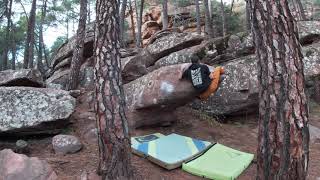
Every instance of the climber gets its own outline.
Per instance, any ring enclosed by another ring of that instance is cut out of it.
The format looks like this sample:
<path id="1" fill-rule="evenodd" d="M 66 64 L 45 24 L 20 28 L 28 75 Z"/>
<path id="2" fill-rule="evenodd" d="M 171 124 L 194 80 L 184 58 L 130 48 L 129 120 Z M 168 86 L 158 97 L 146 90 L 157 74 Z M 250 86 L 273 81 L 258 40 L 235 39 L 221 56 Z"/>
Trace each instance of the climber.
<path id="1" fill-rule="evenodd" d="M 194 56 L 190 59 L 192 63 L 187 70 L 185 70 L 182 77 L 188 79 L 192 82 L 193 86 L 200 95 L 199 96 L 200 100 L 205 100 L 213 93 L 217 90 L 219 84 L 223 79 L 224 70 L 223 67 L 217 66 L 213 71 L 213 72 L 210 71 L 208 66 L 203 64 L 200 64 L 199 61 L 198 57 Z"/>

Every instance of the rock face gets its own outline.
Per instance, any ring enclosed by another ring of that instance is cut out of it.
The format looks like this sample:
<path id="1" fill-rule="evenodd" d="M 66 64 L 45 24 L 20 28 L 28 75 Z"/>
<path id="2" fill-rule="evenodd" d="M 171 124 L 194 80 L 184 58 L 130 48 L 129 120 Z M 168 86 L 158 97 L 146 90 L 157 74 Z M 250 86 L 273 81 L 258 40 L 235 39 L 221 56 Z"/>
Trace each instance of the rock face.
<path id="1" fill-rule="evenodd" d="M 198 109 L 204 110 L 206 112 L 210 114 L 219 115 L 232 115 L 249 113 L 257 110 L 258 106 L 258 97 L 259 89 L 258 91 L 257 66 L 257 60 L 254 54 L 253 55 L 234 60 L 225 64 L 226 77 L 222 83 L 218 90 L 214 95 L 210 97 L 208 101 L 196 101 L 191 105 Z M 306 82 L 307 91 L 311 97 L 314 92 L 313 88 L 313 79 L 320 76 L 320 44 L 316 44 L 303 48 L 304 60 L 304 71 Z"/>
<path id="2" fill-rule="evenodd" d="M 24 155 L 15 153 L 11 150 L 9 149 L 5 149 L 1 151 L 0 152 L 0 179 L 3 180 L 57 180 L 58 178 L 56 174 L 47 162 L 43 160 L 39 160 L 38 158 L 34 157 L 30 158 Z"/>
<path id="3" fill-rule="evenodd" d="M 82 144 L 78 138 L 74 136 L 70 135 L 57 135 L 53 137 L 52 141 L 52 145 L 55 152 L 55 153 L 60 154 L 70 154 L 78 152 L 82 148 Z"/>
<path id="4" fill-rule="evenodd" d="M 195 101 L 191 106 L 205 111 L 211 114 L 220 115 L 231 115 L 249 113 L 257 110 L 258 96 L 257 71 L 257 60 L 254 55 L 254 49 L 252 36 L 244 33 L 239 33 L 234 35 L 207 40 L 203 37 L 192 33 L 187 33 L 175 28 L 170 29 L 159 31 L 152 35 L 143 49 L 121 51 L 121 64 L 122 76 L 125 87 L 128 109 L 128 117 L 132 126 L 136 127 L 170 121 L 174 120 L 173 111 L 176 107 L 181 106 L 193 100 L 192 87 L 187 85 L 178 78 L 180 78 L 182 63 L 189 63 L 192 57 L 198 57 L 204 63 L 214 66 L 221 65 L 226 66 L 226 77 L 223 83 L 214 96 L 205 102 Z M 318 31 L 320 22 L 303 21 L 298 23 L 300 32 L 301 43 L 305 46 L 303 51 L 305 56 L 305 72 L 307 91 L 310 96 L 319 89 L 313 84 L 317 84 L 315 79 L 319 78 L 319 46 L 318 42 L 320 35 Z M 46 82 L 56 84 L 66 84 L 69 71 L 69 61 L 62 51 L 57 57 L 63 57 L 52 67 L 53 73 Z M 92 90 L 94 89 L 93 78 L 93 58 L 89 57 L 83 62 L 81 70 L 81 87 Z M 145 28 L 157 26 L 158 22 L 160 16 L 156 8 L 154 12 L 149 14 L 144 20 Z M 88 93 L 86 97 L 80 96 L 79 101 L 84 104 L 88 104 L 88 109 L 92 110 L 94 97 L 92 94 Z M 181 19 L 189 18 L 190 13 L 186 12 L 181 12 Z M 172 94 L 166 95 L 165 91 L 170 90 L 173 86 L 174 90 Z M 186 93 L 179 96 L 175 92 Z"/>
<path id="5" fill-rule="evenodd" d="M 172 53 L 183 49 L 198 45 L 205 39 L 201 36 L 188 33 L 169 32 L 162 36 L 158 36 L 158 34 L 155 34 L 156 37 L 154 41 L 141 51 L 138 55 L 133 58 L 128 62 L 127 62 L 122 71 L 122 77 L 125 83 L 132 81 L 148 73 L 147 68 L 153 65 L 161 58 L 167 56 Z M 163 32 L 158 32 L 161 33 Z"/>
<path id="6" fill-rule="evenodd" d="M 129 120 L 130 126 L 137 127 L 149 125 L 160 124 L 166 122 L 175 120 L 173 115 L 173 111 L 178 107 L 182 106 L 194 99 L 197 94 L 189 81 L 181 78 L 183 71 L 191 65 L 187 63 L 188 64 L 182 64 L 164 67 L 159 69 L 125 85 L 124 87 L 125 91 L 128 109 L 127 114 Z"/>
<path id="7" fill-rule="evenodd" d="M 18 70 L 10 70 L 0 71 L 0 86 L 20 86 L 39 87 L 43 87 L 44 85 L 43 78 L 41 74 L 38 70 L 32 69 L 22 69 Z"/>
<path id="8" fill-rule="evenodd" d="M 51 89 L 24 87 L 0 87 L 0 134 L 6 134 L 11 133 L 15 135 L 32 134 L 47 133 L 51 132 L 53 133 L 59 129 L 55 128 L 62 127 L 69 122 L 67 120 L 74 110 L 75 106 L 75 99 L 69 95 L 67 91 Z"/>

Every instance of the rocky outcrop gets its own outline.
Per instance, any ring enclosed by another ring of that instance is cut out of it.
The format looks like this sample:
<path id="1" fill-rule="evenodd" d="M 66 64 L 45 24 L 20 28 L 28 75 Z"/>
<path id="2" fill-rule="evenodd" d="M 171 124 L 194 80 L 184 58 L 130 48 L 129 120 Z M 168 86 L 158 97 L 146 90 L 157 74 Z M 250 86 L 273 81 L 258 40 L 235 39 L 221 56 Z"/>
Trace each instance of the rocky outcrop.
<path id="1" fill-rule="evenodd" d="M 204 63 L 215 66 L 220 65 L 226 66 L 227 75 L 219 91 L 206 102 L 197 101 L 193 103 L 193 107 L 203 110 L 211 114 L 222 115 L 231 115 L 241 113 L 248 113 L 256 110 L 258 99 L 257 76 L 257 60 L 254 55 L 253 37 L 244 33 L 239 33 L 234 35 L 207 40 L 203 37 L 192 33 L 181 32 L 177 29 L 169 29 L 157 32 L 149 38 L 145 48 L 133 52 L 138 54 L 131 54 L 124 57 L 122 52 L 121 65 L 123 82 L 125 83 L 125 89 L 128 103 L 129 120 L 133 120 L 132 124 L 136 127 L 174 119 L 171 112 L 178 106 L 180 106 L 192 100 L 195 96 L 191 95 L 191 99 L 186 98 L 189 93 L 180 97 L 176 96 L 165 96 L 161 90 L 162 83 L 166 88 L 166 81 L 175 86 L 184 86 L 182 82 L 176 78 L 180 71 L 179 67 L 182 63 L 186 63 L 190 62 L 191 57 L 198 57 Z M 315 92 L 315 83 L 314 76 L 319 76 L 318 67 L 318 52 L 317 37 L 319 32 L 310 28 L 308 22 L 299 22 L 301 42 L 304 46 L 312 41 L 312 45 L 304 48 L 306 81 L 309 94 Z M 67 82 L 67 76 L 69 72 L 69 68 L 64 65 L 68 60 L 60 61 L 61 64 L 58 69 L 55 69 L 53 75 L 46 81 L 56 84 L 62 84 Z M 93 82 L 89 80 L 93 78 L 93 61 L 88 59 L 83 63 L 81 71 L 88 83 L 81 84 L 81 87 L 94 87 Z M 88 94 L 86 98 L 81 97 L 81 102 L 88 103 L 88 109 L 92 109 L 94 96 Z M 156 21 L 150 16 L 148 20 L 150 24 L 156 25 Z M 315 29 L 319 24 L 317 21 L 312 24 Z M 173 67 L 177 68 L 175 73 L 171 72 Z M 161 114 L 161 116 L 153 116 L 156 114 Z M 185 91 L 190 92 L 185 86 Z M 150 84 L 150 88 L 146 88 L 148 84 Z M 306 40 L 309 38 L 313 40 Z M 187 14 L 181 14 L 187 16 Z"/>
<path id="2" fill-rule="evenodd" d="M 55 153 L 60 154 L 70 154 L 78 152 L 82 148 L 82 144 L 78 138 L 74 136 L 70 135 L 57 135 L 53 137 L 52 141 L 52 145 L 55 152 Z"/>
<path id="3" fill-rule="evenodd" d="M 132 81 L 148 73 L 147 68 L 153 65 L 158 60 L 163 57 L 167 56 L 172 53 L 183 49 L 198 45 L 205 39 L 202 36 L 190 34 L 191 33 L 186 33 L 170 32 L 165 35 L 161 36 L 155 35 L 159 38 L 155 38 L 155 40 L 145 48 L 136 56 L 126 63 L 122 71 L 122 77 L 125 83 Z"/>
<path id="4" fill-rule="evenodd" d="M 67 120 L 74 110 L 75 106 L 75 99 L 66 91 L 54 89 L 23 87 L 0 87 L 0 134 L 24 135 L 46 133 L 56 133 L 68 123 Z"/>
<path id="5" fill-rule="evenodd" d="M 12 151 L 13 150 L 7 149 L 3 149 L 5 150 L 0 151 L 0 179 L 3 180 L 57 180 L 58 178 L 56 174 L 48 163 L 45 161 L 35 157 L 30 158 L 25 155 L 21 154 L 17 154 Z"/>
<path id="6" fill-rule="evenodd" d="M 131 126 L 136 127 L 144 126 L 149 125 L 160 124 L 166 122 L 175 120 L 174 116 L 172 115 L 174 110 L 178 107 L 182 106 L 194 99 L 197 94 L 189 81 L 181 78 L 184 71 L 191 64 L 179 64 L 181 65 L 176 65 L 164 67 L 159 69 L 125 85 L 124 86 L 126 97 L 128 111 L 127 112 L 128 119 Z"/>
<path id="7" fill-rule="evenodd" d="M 10 70 L 0 71 L 0 86 L 20 86 L 39 87 L 43 87 L 44 85 L 43 78 L 40 72 L 40 71 L 33 69 L 22 69 L 18 70 Z"/>
<path id="8" fill-rule="evenodd" d="M 253 112 L 257 112 L 258 104 L 258 77 L 257 60 L 254 54 L 253 55 L 234 60 L 225 64 L 226 76 L 224 80 L 220 86 L 218 90 L 214 95 L 210 97 L 208 101 L 196 101 L 191 105 L 195 108 L 200 109 L 210 114 L 219 115 L 232 115 L 249 113 Z M 315 44 L 310 46 L 303 48 L 304 60 L 304 71 L 306 82 L 307 91 L 310 97 L 314 92 L 313 79 L 320 76 L 320 44 Z"/>

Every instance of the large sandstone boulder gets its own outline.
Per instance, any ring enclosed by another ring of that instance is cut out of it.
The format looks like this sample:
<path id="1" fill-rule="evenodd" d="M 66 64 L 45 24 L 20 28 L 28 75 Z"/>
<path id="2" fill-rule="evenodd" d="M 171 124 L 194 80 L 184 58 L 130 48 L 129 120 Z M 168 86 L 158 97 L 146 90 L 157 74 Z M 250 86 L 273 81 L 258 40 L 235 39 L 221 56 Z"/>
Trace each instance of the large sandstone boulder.
<path id="1" fill-rule="evenodd" d="M 220 115 L 230 115 L 243 114 L 252 112 L 257 111 L 258 105 L 258 94 L 259 92 L 258 87 L 258 83 L 257 74 L 258 76 L 257 61 L 255 55 L 249 56 L 234 60 L 225 64 L 226 77 L 215 94 L 206 101 L 195 101 L 192 105 L 194 108 L 203 110 L 209 114 Z M 304 70 L 308 95 L 312 96 L 314 86 L 313 81 L 315 77 L 320 77 L 320 43 L 303 48 L 304 60 Z"/>
<path id="2" fill-rule="evenodd" d="M 16 135 L 48 133 L 56 133 L 59 129 L 64 127 L 68 122 L 67 120 L 74 110 L 75 106 L 75 99 L 66 91 L 54 89 L 23 87 L 0 87 L 0 134 L 11 134 Z"/>
<path id="3" fill-rule="evenodd" d="M 149 21 L 145 22 L 142 26 L 142 39 L 147 39 L 149 38 L 158 31 L 159 31 L 161 27 L 160 26 L 156 21 Z"/>
<path id="4" fill-rule="evenodd" d="M 43 87 L 44 85 L 43 78 L 40 72 L 40 71 L 33 69 L 22 69 L 18 70 L 10 70 L 0 71 L 0 86 L 20 86 L 39 87 Z"/>
<path id="5" fill-rule="evenodd" d="M 59 63 L 63 60 L 67 58 L 72 56 L 73 50 L 76 44 L 76 36 L 74 36 L 61 46 L 55 53 L 51 62 L 51 68 L 53 68 Z M 85 44 L 84 49 L 84 56 L 87 57 L 91 57 L 93 54 L 93 50 L 94 32 L 94 28 L 93 24 L 90 24 L 86 26 L 85 41 L 84 39 Z"/>
<path id="6" fill-rule="evenodd" d="M 138 127 L 148 125 L 153 125 L 175 120 L 173 116 L 173 112 L 176 108 L 184 105 L 190 102 L 197 94 L 189 81 L 181 78 L 184 71 L 186 69 L 191 65 L 187 63 L 185 64 L 175 65 L 163 67 L 148 74 L 125 85 L 124 86 L 126 96 L 128 112 L 127 113 L 130 125 L 134 127 Z"/>
<path id="7" fill-rule="evenodd" d="M 189 33 L 167 32 L 166 33 L 160 32 L 158 33 L 163 35 L 159 36 L 160 35 L 153 35 L 158 38 L 151 37 L 152 41 L 149 45 L 145 48 L 136 56 L 129 61 L 123 69 L 122 74 L 123 79 L 126 83 L 134 80 L 148 73 L 147 68 L 153 65 L 158 60 L 163 57 L 167 56 L 172 53 L 183 49 L 198 45 L 205 39 L 202 36 Z"/>
<path id="8" fill-rule="evenodd" d="M 21 154 L 17 154 L 12 151 L 13 150 L 7 149 L 3 149 L 5 150 L 0 151 L 0 179 L 3 180 L 57 180 L 58 178 L 56 174 L 48 163 L 45 161 L 35 157 L 30 157 L 30 158 L 25 155 Z"/>

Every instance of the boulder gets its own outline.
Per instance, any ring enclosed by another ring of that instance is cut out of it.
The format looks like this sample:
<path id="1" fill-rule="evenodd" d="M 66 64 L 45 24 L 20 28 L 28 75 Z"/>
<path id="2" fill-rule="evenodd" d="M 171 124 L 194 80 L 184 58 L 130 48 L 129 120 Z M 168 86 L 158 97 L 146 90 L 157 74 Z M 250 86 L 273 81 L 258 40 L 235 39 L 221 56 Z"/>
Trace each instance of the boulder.
<path id="1" fill-rule="evenodd" d="M 158 31 L 160 30 L 160 25 L 155 21 L 149 21 L 145 22 L 142 26 L 142 39 L 147 39 L 149 38 Z"/>
<path id="2" fill-rule="evenodd" d="M 152 69 L 157 69 L 164 66 L 168 66 L 177 64 L 190 63 L 191 63 L 191 57 L 197 57 L 200 59 L 205 54 L 206 54 L 205 50 L 205 46 L 201 44 L 202 45 L 199 45 L 188 48 L 175 52 L 171 53 L 171 54 L 160 59 L 156 62 L 154 66 L 152 66 Z"/>
<path id="3" fill-rule="evenodd" d="M 177 51 L 194 46 L 198 45 L 202 42 L 204 38 L 199 35 L 194 35 L 190 33 L 167 32 L 165 33 L 161 31 L 158 33 L 163 35 L 153 35 L 158 38 L 151 38 L 153 42 L 145 48 L 136 56 L 129 61 L 123 69 L 122 73 L 122 77 L 125 83 L 132 81 L 148 73 L 147 68 L 153 65 L 157 60 L 170 54 Z"/>
<path id="4" fill-rule="evenodd" d="M 163 67 L 129 83 L 124 85 L 125 95 L 126 93 L 127 111 L 127 115 L 129 120 L 129 124 L 134 127 L 138 127 L 147 125 L 151 125 L 160 124 L 167 121 L 172 121 L 176 119 L 172 116 L 173 112 L 177 107 L 182 106 L 188 103 L 195 98 L 197 94 L 189 80 L 181 79 L 183 71 L 190 66 L 190 63 L 186 63 L 184 64 L 175 65 Z"/>
<path id="5" fill-rule="evenodd" d="M 22 69 L 18 70 L 10 70 L 0 71 L 0 86 L 20 86 L 39 87 L 43 87 L 44 85 L 43 78 L 40 72 L 40 71 L 33 69 Z"/>
<path id="6" fill-rule="evenodd" d="M 74 36 L 62 45 L 55 53 L 51 62 L 51 68 L 54 69 L 56 65 L 58 65 L 62 60 L 67 59 L 67 58 L 72 56 L 73 50 L 75 46 L 76 40 L 76 36 Z M 94 25 L 93 23 L 86 26 L 85 38 L 84 43 L 85 41 L 84 52 L 84 57 L 86 57 L 87 58 L 92 56 L 93 54 L 93 50 L 94 32 Z"/>
<path id="7" fill-rule="evenodd" d="M 46 80 L 46 85 L 47 83 L 48 87 L 56 88 L 60 88 L 65 89 L 67 84 L 69 80 L 69 76 L 70 70 L 69 68 L 62 68 L 57 71 L 50 77 Z M 79 77 L 79 87 L 85 88 L 88 89 L 92 89 L 94 86 L 94 68 L 89 66 L 85 66 L 85 64 L 81 67 Z"/>
<path id="8" fill-rule="evenodd" d="M 231 35 L 229 38 L 228 45 L 228 50 L 230 51 L 234 51 L 238 50 L 241 46 L 241 42 L 240 37 L 239 37 L 235 35 Z"/>
<path id="9" fill-rule="evenodd" d="M 15 148 L 15 152 L 18 153 L 22 153 L 22 154 L 30 152 L 29 151 L 29 149 L 28 142 L 23 140 L 18 140 L 17 142 L 16 140 Z"/>
<path id="10" fill-rule="evenodd" d="M 310 44 L 319 40 L 320 40 L 320 21 L 298 21 L 299 34 L 300 42 L 303 45 Z"/>
<path id="11" fill-rule="evenodd" d="M 57 135 L 53 137 L 52 141 L 52 145 L 55 152 L 55 153 L 60 154 L 72 154 L 77 152 L 82 149 L 82 144 L 78 138 L 74 136 L 70 135 Z"/>
<path id="12" fill-rule="evenodd" d="M 30 134 L 51 133 L 55 133 L 65 126 L 68 122 L 67 120 L 74 111 L 76 101 L 73 97 L 69 95 L 69 92 L 61 90 L 41 88 L 23 87 L 0 87 L 0 134 L 26 135 Z"/>
<path id="13" fill-rule="evenodd" d="M 215 94 L 210 97 L 207 101 L 201 101 L 197 100 L 192 103 L 192 107 L 203 110 L 209 114 L 218 115 L 232 115 L 243 114 L 253 112 L 257 112 L 259 99 L 258 98 L 259 91 L 258 88 L 258 83 L 257 74 L 258 76 L 257 61 L 255 55 L 248 56 L 234 60 L 225 64 L 226 76 L 224 80 Z M 304 71 L 306 82 L 307 91 L 309 96 L 313 96 L 314 90 L 313 91 L 314 86 L 313 79 L 319 77 L 320 77 L 320 43 L 319 43 L 303 48 L 304 62 Z"/>
<path id="14" fill-rule="evenodd" d="M 0 179 L 3 180 L 57 180 L 58 178 L 56 174 L 48 163 L 45 161 L 35 157 L 27 157 L 26 155 L 13 153 L 15 152 L 9 149 L 5 149 L 1 151 L 0 152 Z"/>

